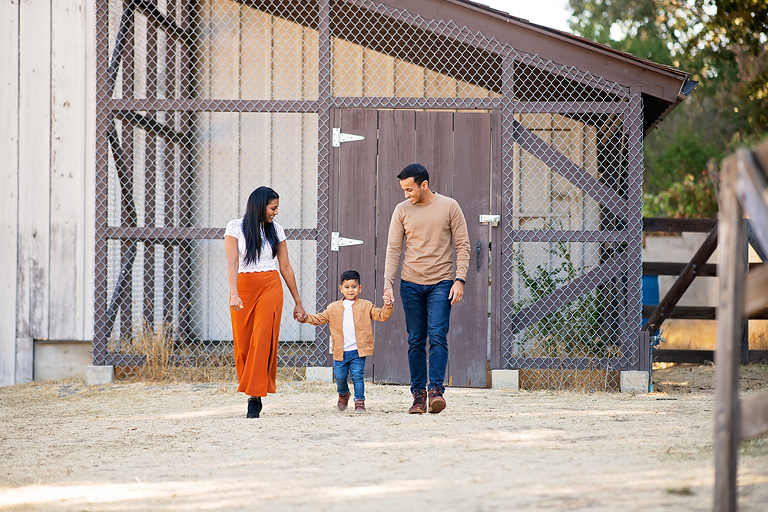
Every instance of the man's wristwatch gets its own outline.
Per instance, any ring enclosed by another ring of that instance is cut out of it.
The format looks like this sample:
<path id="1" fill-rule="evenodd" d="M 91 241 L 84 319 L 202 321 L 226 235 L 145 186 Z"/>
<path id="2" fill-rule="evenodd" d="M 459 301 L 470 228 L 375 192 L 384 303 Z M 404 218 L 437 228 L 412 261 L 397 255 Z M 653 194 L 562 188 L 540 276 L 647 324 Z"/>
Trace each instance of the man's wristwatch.
<path id="1" fill-rule="evenodd" d="M 456 282 L 462 282 L 460 283 L 465 284 L 465 279 L 460 278 L 456 278 L 455 281 Z"/>

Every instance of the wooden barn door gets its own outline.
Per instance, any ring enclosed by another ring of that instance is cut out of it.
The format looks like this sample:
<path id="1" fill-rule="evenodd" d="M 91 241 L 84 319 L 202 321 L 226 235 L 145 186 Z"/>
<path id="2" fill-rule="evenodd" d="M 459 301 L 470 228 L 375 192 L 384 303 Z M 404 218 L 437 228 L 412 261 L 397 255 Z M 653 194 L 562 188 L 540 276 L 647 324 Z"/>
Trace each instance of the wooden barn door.
<path id="1" fill-rule="evenodd" d="M 341 144 L 336 153 L 334 230 L 342 239 L 363 241 L 354 245 L 341 245 L 333 257 L 332 266 L 336 271 L 334 288 L 341 272 L 350 268 L 359 270 L 363 281 L 363 297 L 381 307 L 385 256 L 388 230 L 394 207 L 405 198 L 396 176 L 408 163 L 422 163 L 430 172 L 430 186 L 433 191 L 455 198 L 461 206 L 468 224 L 471 246 L 470 266 L 463 301 L 452 309 L 446 384 L 456 386 L 486 387 L 487 383 L 486 371 L 488 328 L 489 226 L 479 224 L 479 214 L 490 214 L 491 113 L 471 112 L 353 109 L 337 111 L 335 126 L 345 133 L 364 136 L 365 140 Z M 377 382 L 406 384 L 410 381 L 407 358 L 407 335 L 403 310 L 399 301 L 399 278 L 395 284 L 396 308 L 388 322 L 375 324 L 376 350 L 367 370 Z M 333 290 L 331 297 L 336 301 L 338 294 Z"/>

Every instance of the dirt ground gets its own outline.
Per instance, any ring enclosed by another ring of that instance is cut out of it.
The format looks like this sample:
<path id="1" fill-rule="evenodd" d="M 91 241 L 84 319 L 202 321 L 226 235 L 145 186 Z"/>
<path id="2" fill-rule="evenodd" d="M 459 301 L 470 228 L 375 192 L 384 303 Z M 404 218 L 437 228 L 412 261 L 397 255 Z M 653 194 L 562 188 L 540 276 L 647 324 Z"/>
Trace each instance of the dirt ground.
<path id="1" fill-rule="evenodd" d="M 280 381 L 278 393 L 267 398 L 261 419 L 245 419 L 245 399 L 231 384 L 141 383 L 89 387 L 77 382 L 34 383 L 0 388 L 0 509 L 45 511 L 234 510 L 527 510 L 711 510 L 713 482 L 713 367 L 676 365 L 654 370 L 654 393 L 648 395 L 448 388 L 448 407 L 441 415 L 407 415 L 410 397 L 407 387 L 367 384 L 367 414 L 335 411 L 335 390 L 331 384 Z M 765 511 L 768 500 L 768 438 L 741 444 L 739 460 L 739 505 L 741 511 Z M 742 385 L 745 395 L 768 389 L 768 366 L 753 365 L 742 369 Z"/>

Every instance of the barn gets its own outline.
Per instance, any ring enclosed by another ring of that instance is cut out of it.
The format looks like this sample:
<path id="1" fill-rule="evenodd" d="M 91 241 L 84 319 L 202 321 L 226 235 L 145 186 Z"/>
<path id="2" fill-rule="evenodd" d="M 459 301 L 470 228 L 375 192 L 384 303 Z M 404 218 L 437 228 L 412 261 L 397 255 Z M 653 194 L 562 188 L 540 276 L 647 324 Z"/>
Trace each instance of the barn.
<path id="1" fill-rule="evenodd" d="M 2 67 L 12 71 L 2 83 L 2 150 L 11 163 L 0 177 L 4 237 L 0 257 L 8 269 L 0 278 L 0 384 L 56 377 L 92 362 L 94 366 L 132 367 L 147 361 L 135 341 L 149 332 L 164 332 L 171 340 L 174 365 L 194 366 L 231 352 L 223 231 L 227 222 L 242 215 L 248 194 L 259 185 L 271 186 L 281 195 L 279 222 L 287 229 L 289 250 L 306 310 L 315 312 L 337 297 L 337 275 L 351 267 L 361 272 L 365 298 L 380 303 L 386 234 L 392 209 L 403 198 L 395 175 L 408 163 L 421 162 L 431 173 L 431 189 L 458 199 L 469 225 L 472 251 L 465 301 L 453 309 L 447 382 L 454 386 L 487 387 L 489 370 L 514 370 L 531 385 L 563 386 L 577 378 L 594 390 L 624 372 L 649 372 L 647 339 L 640 334 L 643 138 L 696 87 L 688 74 L 464 0 L 96 0 L 95 5 L 73 0 L 58 5 L 39 2 L 5 3 Z M 330 363 L 328 329 L 296 324 L 285 307 L 278 360 L 285 367 L 327 367 Z M 366 371 L 375 382 L 408 383 L 404 316 L 398 308 L 389 322 L 376 325 L 377 350 Z"/>

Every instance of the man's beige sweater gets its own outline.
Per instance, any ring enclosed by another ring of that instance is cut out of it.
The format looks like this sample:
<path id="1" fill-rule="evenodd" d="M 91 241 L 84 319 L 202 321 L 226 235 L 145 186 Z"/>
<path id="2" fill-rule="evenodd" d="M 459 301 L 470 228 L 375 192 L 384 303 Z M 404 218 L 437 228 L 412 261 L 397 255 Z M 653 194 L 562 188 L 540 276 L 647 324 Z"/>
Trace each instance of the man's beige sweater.
<path id="1" fill-rule="evenodd" d="M 392 289 L 395 280 L 404 242 L 405 252 L 400 279 L 422 285 L 430 285 L 445 280 L 454 280 L 454 277 L 466 279 L 470 256 L 470 245 L 465 218 L 459 204 L 452 198 L 435 193 L 430 203 L 413 205 L 407 200 L 398 204 L 393 213 L 389 230 L 384 276 L 385 281 L 384 289 Z M 456 252 L 456 270 L 454 275 L 452 252 L 455 244 Z"/>

